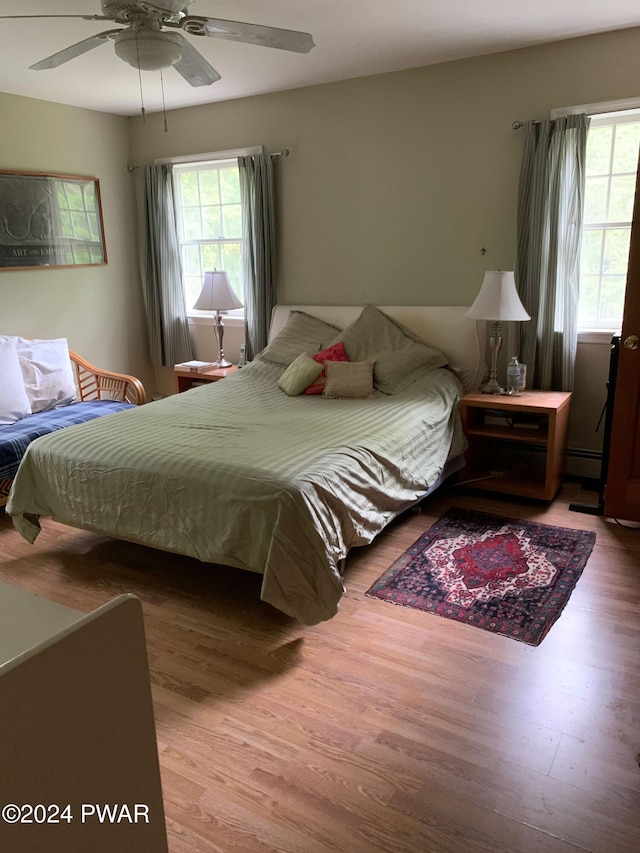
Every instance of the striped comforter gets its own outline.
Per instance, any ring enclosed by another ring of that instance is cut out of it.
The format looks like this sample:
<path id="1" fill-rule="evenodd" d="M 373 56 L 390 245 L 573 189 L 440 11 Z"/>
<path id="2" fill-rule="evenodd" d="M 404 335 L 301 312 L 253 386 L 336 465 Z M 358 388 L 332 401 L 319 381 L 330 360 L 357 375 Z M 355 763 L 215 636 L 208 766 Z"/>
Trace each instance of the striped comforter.
<path id="1" fill-rule="evenodd" d="M 287 397 L 276 385 L 283 368 L 256 360 L 237 374 L 215 383 L 44 437 L 28 448 L 13 485 L 7 508 L 17 529 L 31 542 L 39 535 L 39 516 L 200 559 L 263 573 L 261 598 L 304 624 L 314 624 L 334 616 L 345 589 L 337 567 L 352 546 L 369 543 L 389 521 L 434 485 L 448 459 L 465 449 L 456 406 L 462 390 L 457 379 L 446 369 L 431 370 L 400 394 L 361 400 L 327 399 L 320 396 Z"/>

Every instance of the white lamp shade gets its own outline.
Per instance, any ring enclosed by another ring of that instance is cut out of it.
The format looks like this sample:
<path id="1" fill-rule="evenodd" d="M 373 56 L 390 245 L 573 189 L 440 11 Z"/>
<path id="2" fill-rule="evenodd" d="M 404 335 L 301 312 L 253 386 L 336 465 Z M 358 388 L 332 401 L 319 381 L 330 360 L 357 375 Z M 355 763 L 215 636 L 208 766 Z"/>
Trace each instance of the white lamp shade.
<path id="1" fill-rule="evenodd" d="M 197 310 L 210 310 L 222 312 L 243 307 L 243 303 L 239 299 L 231 287 L 226 271 L 209 271 L 205 273 L 202 290 L 194 306 Z"/>
<path id="2" fill-rule="evenodd" d="M 464 316 L 472 319 L 496 321 L 518 321 L 529 320 L 530 316 L 524 308 L 516 290 L 514 273 L 506 271 L 486 271 L 483 283 L 477 298 Z"/>

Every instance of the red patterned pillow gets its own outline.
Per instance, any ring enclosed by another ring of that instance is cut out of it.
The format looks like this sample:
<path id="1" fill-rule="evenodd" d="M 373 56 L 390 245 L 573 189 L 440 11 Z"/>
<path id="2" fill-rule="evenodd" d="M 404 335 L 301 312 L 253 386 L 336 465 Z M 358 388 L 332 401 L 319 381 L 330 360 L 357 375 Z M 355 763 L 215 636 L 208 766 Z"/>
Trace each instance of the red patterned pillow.
<path id="1" fill-rule="evenodd" d="M 328 361 L 335 361 L 348 362 L 349 359 L 346 353 L 342 341 L 337 343 L 320 352 L 313 355 L 312 358 L 319 363 L 324 365 Z M 318 378 L 310 385 L 305 389 L 304 394 L 310 395 L 323 393 L 325 384 L 325 370 L 323 369 Z"/>

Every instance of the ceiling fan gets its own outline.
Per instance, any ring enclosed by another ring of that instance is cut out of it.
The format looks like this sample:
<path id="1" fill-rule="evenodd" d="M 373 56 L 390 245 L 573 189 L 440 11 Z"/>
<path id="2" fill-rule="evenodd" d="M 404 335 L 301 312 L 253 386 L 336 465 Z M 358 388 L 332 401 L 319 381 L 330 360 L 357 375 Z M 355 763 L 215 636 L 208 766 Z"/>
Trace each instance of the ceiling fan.
<path id="1" fill-rule="evenodd" d="M 134 67 L 143 70 L 156 70 L 173 66 L 191 86 L 206 86 L 218 81 L 222 77 L 179 31 L 183 31 L 189 35 L 223 39 L 302 53 L 308 53 L 314 46 L 312 36 L 307 33 L 266 26 L 198 16 L 188 14 L 188 8 L 194 0 L 157 0 L 157 4 L 141 0 L 101 0 L 102 15 L 1 15 L 0 19 L 73 18 L 94 21 L 111 21 L 122 26 L 98 33 L 72 45 L 30 66 L 33 70 L 43 70 L 57 67 L 109 41 L 113 41 L 117 56 Z"/>

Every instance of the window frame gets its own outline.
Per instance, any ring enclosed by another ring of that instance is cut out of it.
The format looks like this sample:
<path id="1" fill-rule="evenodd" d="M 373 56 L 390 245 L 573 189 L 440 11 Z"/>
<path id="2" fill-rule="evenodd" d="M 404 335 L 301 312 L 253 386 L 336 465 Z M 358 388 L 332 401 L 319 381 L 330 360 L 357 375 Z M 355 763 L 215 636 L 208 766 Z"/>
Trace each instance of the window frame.
<path id="1" fill-rule="evenodd" d="M 165 163 L 170 163 L 176 167 L 174 175 L 174 203 L 176 207 L 176 224 L 179 220 L 177 178 L 180 172 L 189 171 L 189 167 L 194 171 L 214 166 L 218 168 L 224 163 L 231 163 L 241 156 L 247 156 L 264 153 L 262 145 L 248 148 L 224 150 L 202 154 L 186 155 L 154 160 L 156 164 Z M 190 305 L 186 305 L 186 311 L 190 324 L 197 325 L 208 325 L 213 324 L 214 312 L 195 309 Z M 225 325 L 244 325 L 244 307 L 225 313 Z M 227 242 L 223 237 L 216 240 L 204 241 L 218 243 Z M 236 237 L 228 242 L 238 242 Z M 183 279 L 183 288 L 186 296 L 185 283 Z M 181 250 L 183 243 L 179 236 Z"/>
<path id="2" fill-rule="evenodd" d="M 584 113 L 590 117 L 592 127 L 612 125 L 611 118 L 619 119 L 616 124 L 638 122 L 640 118 L 640 98 L 631 98 L 598 103 L 578 105 L 553 109 L 551 113 L 551 119 L 569 115 Z M 619 332 L 622 322 L 622 316 L 619 323 L 611 325 L 607 322 L 600 324 L 592 324 L 578 327 L 578 341 L 583 342 L 598 342 L 603 340 L 610 341 L 612 334 Z M 581 241 L 584 233 L 597 227 L 602 227 L 606 230 L 616 227 L 627 227 L 628 223 L 614 223 L 606 222 L 597 226 L 591 223 L 587 226 L 582 226 Z"/>

